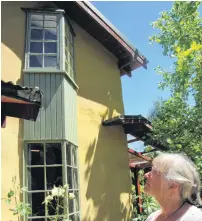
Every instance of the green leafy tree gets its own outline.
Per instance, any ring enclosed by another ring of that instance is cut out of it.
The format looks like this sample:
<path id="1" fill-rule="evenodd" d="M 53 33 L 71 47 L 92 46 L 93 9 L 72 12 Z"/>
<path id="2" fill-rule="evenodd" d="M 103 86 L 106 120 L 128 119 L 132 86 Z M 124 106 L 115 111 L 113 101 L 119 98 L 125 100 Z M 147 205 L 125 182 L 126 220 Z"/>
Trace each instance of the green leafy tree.
<path id="1" fill-rule="evenodd" d="M 150 38 L 151 44 L 156 43 L 162 46 L 163 54 L 174 61 L 171 69 L 166 69 L 160 66 L 156 67 L 156 72 L 163 76 L 163 81 L 159 84 L 159 88 L 163 90 L 166 88 L 170 88 L 170 97 L 166 100 L 160 100 L 155 103 L 150 117 L 154 128 L 153 136 L 165 145 L 169 145 L 171 151 L 180 152 L 184 152 L 191 157 L 196 164 L 202 176 L 202 91 L 202 19 L 199 13 L 200 2 L 194 1 L 190 2 L 182 1 L 175 1 L 170 11 L 164 11 L 160 14 L 160 18 L 151 25 L 157 30 L 157 33 Z"/>

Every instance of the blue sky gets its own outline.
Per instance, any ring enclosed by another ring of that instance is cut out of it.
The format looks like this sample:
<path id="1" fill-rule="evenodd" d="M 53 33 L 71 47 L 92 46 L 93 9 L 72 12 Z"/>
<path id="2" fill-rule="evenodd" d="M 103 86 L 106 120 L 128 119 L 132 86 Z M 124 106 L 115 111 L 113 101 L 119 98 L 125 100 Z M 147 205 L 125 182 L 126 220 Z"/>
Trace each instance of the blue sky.
<path id="1" fill-rule="evenodd" d="M 172 65 L 172 61 L 167 57 L 163 56 L 161 47 L 157 45 L 153 46 L 149 43 L 149 36 L 154 35 L 154 30 L 151 25 L 152 22 L 157 20 L 159 13 L 165 10 L 170 10 L 173 2 L 169 1 L 157 1 L 153 2 L 139 1 L 93 1 L 92 4 L 126 37 L 131 43 L 135 47 L 149 60 L 148 69 L 140 68 L 132 72 L 132 78 L 125 76 L 121 78 L 122 83 L 123 97 L 125 110 L 125 114 L 129 114 L 133 115 L 140 114 L 146 117 L 149 115 L 154 101 L 161 97 L 165 98 L 169 96 L 169 90 L 164 91 L 158 90 L 158 84 L 161 80 L 161 77 L 155 73 L 154 68 L 160 65 L 163 67 L 168 68 Z M 130 145 L 130 147 L 139 150 L 139 151 L 143 149 L 143 144 L 137 142 Z"/>

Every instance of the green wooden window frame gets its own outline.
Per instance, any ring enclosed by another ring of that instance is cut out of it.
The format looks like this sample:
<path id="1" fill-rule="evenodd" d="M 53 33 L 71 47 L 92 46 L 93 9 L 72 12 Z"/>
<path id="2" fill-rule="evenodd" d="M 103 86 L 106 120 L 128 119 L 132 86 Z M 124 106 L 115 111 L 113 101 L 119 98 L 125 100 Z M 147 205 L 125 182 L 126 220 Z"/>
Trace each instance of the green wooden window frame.
<path id="1" fill-rule="evenodd" d="M 78 155 L 77 153 L 78 147 L 71 143 L 66 141 L 60 141 L 62 142 L 54 141 L 48 141 L 44 142 L 40 141 L 38 142 L 25 142 L 24 157 L 24 186 L 27 187 L 27 191 L 24 195 L 24 201 L 31 204 L 32 210 L 32 214 L 25 218 L 26 221 L 49 221 L 49 218 L 54 216 L 46 206 L 42 203 L 45 197 L 52 188 L 54 184 L 57 186 L 62 185 L 69 184 L 69 191 L 75 194 L 75 199 L 69 201 L 68 209 L 63 213 L 68 214 L 69 220 L 76 221 L 80 221 L 80 205 L 79 192 L 78 169 Z M 54 180 L 54 175 L 57 170 L 58 178 Z M 51 183 L 51 178 L 55 183 Z"/>
<path id="2" fill-rule="evenodd" d="M 53 73 L 60 72 L 64 72 L 74 80 L 74 34 L 67 18 L 63 12 L 47 12 L 45 11 L 41 12 L 37 12 L 31 11 L 27 13 L 26 41 L 25 60 L 25 65 L 24 72 L 36 72 L 38 73 L 43 72 Z"/>

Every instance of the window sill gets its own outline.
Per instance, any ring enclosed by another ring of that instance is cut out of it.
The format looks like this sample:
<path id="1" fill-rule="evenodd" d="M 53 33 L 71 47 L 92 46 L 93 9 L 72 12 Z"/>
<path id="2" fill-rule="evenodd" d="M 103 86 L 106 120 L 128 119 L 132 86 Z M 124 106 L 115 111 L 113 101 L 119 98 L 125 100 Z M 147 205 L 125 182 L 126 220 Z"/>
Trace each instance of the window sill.
<path id="1" fill-rule="evenodd" d="M 49 74 L 50 73 L 61 74 L 65 74 L 65 75 L 68 79 L 73 85 L 76 90 L 78 91 L 79 89 L 78 85 L 76 83 L 73 79 L 73 78 L 69 76 L 67 72 L 63 70 L 59 70 L 47 69 L 32 69 L 34 70 L 30 69 L 26 70 L 24 68 L 23 72 L 26 74 L 27 73 L 45 73 Z"/>

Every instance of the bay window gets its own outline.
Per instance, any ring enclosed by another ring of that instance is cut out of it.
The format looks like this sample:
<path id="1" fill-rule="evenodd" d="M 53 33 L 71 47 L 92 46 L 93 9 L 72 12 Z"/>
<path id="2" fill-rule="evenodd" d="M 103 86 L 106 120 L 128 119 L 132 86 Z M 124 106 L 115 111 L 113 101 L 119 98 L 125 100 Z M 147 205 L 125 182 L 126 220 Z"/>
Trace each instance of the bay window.
<path id="1" fill-rule="evenodd" d="M 64 73 L 64 72 L 74 80 L 74 33 L 72 28 L 63 10 L 49 11 L 33 11 L 35 10 L 27 12 L 27 21 L 26 42 L 25 65 L 24 72 L 38 72 L 36 73 L 45 72 L 52 73 L 59 72 Z"/>

